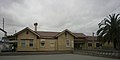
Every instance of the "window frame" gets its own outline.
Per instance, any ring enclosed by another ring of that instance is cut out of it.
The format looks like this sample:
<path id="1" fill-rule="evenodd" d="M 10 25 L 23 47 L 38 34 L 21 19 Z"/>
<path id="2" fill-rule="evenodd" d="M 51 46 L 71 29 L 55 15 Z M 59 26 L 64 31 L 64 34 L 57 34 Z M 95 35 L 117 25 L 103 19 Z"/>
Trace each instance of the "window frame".
<path id="1" fill-rule="evenodd" d="M 66 42 L 66 47 L 70 47 L 70 40 L 67 39 Z"/>
<path id="2" fill-rule="evenodd" d="M 96 42 L 96 49 L 97 48 L 99 48 L 103 45 L 99 42 Z M 98 47 L 97 45 L 98 43 L 99 45 Z"/>
<path id="3" fill-rule="evenodd" d="M 26 46 L 27 48 L 26 40 L 23 40 L 22 38 L 21 43 L 21 47 L 25 48 Z"/>
<path id="4" fill-rule="evenodd" d="M 66 40 L 66 47 L 70 47 L 71 44 L 70 43 L 69 37 L 67 32 L 65 32 Z"/>
<path id="5" fill-rule="evenodd" d="M 41 39 L 40 42 L 40 47 L 45 47 L 45 43 L 45 39 Z M 44 45 L 44 46 L 42 46 L 42 42 Z"/>
<path id="6" fill-rule="evenodd" d="M 34 42 L 31 38 L 31 40 L 29 40 L 29 48 L 30 47 L 34 47 Z M 33 45 L 31 46 L 30 46 L 31 43 Z M 32 43 L 31 42 L 32 40 Z"/>

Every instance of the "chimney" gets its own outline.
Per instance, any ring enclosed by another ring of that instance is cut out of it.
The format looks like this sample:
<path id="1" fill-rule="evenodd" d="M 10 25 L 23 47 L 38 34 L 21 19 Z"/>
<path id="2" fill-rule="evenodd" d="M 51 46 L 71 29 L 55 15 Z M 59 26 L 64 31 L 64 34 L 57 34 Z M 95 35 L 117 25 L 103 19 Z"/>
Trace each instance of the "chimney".
<path id="1" fill-rule="evenodd" d="M 34 23 L 35 29 L 35 31 L 37 31 L 37 27 L 38 23 Z"/>

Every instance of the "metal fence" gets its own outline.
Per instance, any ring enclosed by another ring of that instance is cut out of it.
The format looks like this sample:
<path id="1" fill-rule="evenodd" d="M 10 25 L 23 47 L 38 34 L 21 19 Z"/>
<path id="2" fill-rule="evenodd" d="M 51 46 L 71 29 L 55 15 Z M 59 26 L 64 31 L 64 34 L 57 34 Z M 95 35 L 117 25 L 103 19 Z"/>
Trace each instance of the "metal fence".
<path id="1" fill-rule="evenodd" d="M 76 54 L 91 55 L 94 56 L 100 56 L 105 57 L 118 58 L 120 59 L 120 50 L 116 50 L 112 49 L 108 50 L 104 49 L 83 49 L 79 50 L 77 49 L 73 52 Z"/>

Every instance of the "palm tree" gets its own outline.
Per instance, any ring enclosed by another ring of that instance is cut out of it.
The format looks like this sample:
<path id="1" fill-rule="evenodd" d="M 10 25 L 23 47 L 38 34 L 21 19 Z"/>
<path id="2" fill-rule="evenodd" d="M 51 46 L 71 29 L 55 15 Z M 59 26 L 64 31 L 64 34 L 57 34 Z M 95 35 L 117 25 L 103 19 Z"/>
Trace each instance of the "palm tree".
<path id="1" fill-rule="evenodd" d="M 101 21 L 102 22 L 98 24 L 99 26 L 99 30 L 97 32 L 98 40 L 103 43 L 109 42 L 108 43 L 108 45 L 111 41 L 113 43 L 114 47 L 114 49 L 120 49 L 120 14 L 112 14 L 110 15 L 103 19 L 105 20 Z"/>

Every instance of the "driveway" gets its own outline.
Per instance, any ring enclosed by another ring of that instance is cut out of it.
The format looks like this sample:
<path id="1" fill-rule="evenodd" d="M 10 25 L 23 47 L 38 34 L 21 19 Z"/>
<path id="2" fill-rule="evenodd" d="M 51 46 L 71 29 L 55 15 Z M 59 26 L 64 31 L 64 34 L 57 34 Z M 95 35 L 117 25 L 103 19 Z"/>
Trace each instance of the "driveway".
<path id="1" fill-rule="evenodd" d="M 0 60 L 119 60 L 119 59 L 105 58 L 101 57 L 89 56 L 82 55 L 70 54 L 53 54 L 49 55 L 24 55 L 10 56 L 0 56 Z"/>

